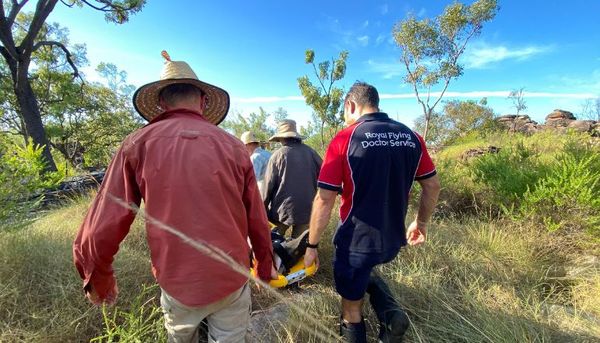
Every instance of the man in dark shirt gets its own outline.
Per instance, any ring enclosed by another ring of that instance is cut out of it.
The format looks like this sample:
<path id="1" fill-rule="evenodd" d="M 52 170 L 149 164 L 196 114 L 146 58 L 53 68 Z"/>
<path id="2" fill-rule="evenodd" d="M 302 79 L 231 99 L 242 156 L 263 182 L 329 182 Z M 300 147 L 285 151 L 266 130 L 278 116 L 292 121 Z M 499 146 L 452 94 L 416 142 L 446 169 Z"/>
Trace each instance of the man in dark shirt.
<path id="1" fill-rule="evenodd" d="M 266 188 L 263 197 L 269 220 L 276 225 L 276 231 L 282 235 L 292 226 L 291 238 L 295 238 L 308 229 L 312 202 L 316 193 L 317 179 L 322 162 L 321 157 L 310 147 L 302 143 L 302 136 L 296 131 L 296 121 L 285 119 L 278 124 L 277 132 L 269 141 L 280 141 L 283 146 L 274 152 L 268 162 L 265 177 Z"/>
<path id="2" fill-rule="evenodd" d="M 416 245 L 425 241 L 426 227 L 436 203 L 440 187 L 436 171 L 422 138 L 403 124 L 390 119 L 386 114 L 379 111 L 379 98 L 377 90 L 373 86 L 357 81 L 349 91 L 344 102 L 344 115 L 347 127 L 336 135 L 328 147 L 318 181 L 319 189 L 314 202 L 310 224 L 309 243 L 305 258 L 305 265 L 310 265 L 314 261 L 318 262 L 317 246 L 328 223 L 337 194 L 341 192 L 340 224 L 334 238 L 334 278 L 337 292 L 342 296 L 341 334 L 348 342 L 366 342 L 365 324 L 362 315 L 362 304 L 365 293 L 370 293 L 370 301 L 380 322 L 380 340 L 384 342 L 399 342 L 408 327 L 408 317 L 398 306 L 386 284 L 373 270 L 376 265 L 386 263 L 394 259 L 402 246 L 407 244 Z M 422 190 L 417 217 L 406 230 L 405 225 L 409 194 L 414 180 L 420 183 Z"/>

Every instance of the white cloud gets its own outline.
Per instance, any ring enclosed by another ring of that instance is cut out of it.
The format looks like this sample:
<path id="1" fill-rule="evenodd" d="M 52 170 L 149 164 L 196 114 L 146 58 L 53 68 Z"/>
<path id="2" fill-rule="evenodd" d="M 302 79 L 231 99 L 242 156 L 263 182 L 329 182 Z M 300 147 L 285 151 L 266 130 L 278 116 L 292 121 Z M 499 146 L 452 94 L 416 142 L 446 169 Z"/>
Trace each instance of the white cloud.
<path id="1" fill-rule="evenodd" d="M 385 5 L 380 6 L 380 12 L 382 15 L 386 15 L 389 11 L 389 9 L 388 4 L 383 4 Z"/>
<path id="2" fill-rule="evenodd" d="M 350 48 L 354 49 L 368 46 L 370 38 L 365 32 L 370 24 L 368 20 L 359 25 L 355 25 L 353 29 L 348 29 L 343 27 L 339 20 L 328 16 L 326 26 L 323 26 L 335 35 L 339 37 L 339 41 L 333 45 L 338 49 L 346 49 Z"/>
<path id="3" fill-rule="evenodd" d="M 368 70 L 374 73 L 380 74 L 385 79 L 391 79 L 391 78 L 403 75 L 405 71 L 404 66 L 398 61 L 389 60 L 387 61 L 377 61 L 370 59 L 366 62 Z"/>
<path id="4" fill-rule="evenodd" d="M 480 91 L 458 92 L 446 92 L 443 97 L 452 98 L 480 98 L 484 97 L 491 98 L 497 97 L 504 98 L 508 97 L 510 91 L 506 90 L 507 91 Z M 548 98 L 579 99 L 586 99 L 594 97 L 593 93 L 562 93 L 540 92 L 524 92 L 523 97 L 528 98 Z M 414 93 L 397 93 L 395 94 L 380 94 L 380 99 L 400 99 L 413 98 L 415 97 Z M 440 92 L 432 92 L 431 96 L 437 98 L 440 94 Z"/>
<path id="5" fill-rule="evenodd" d="M 362 35 L 364 36 L 357 37 L 357 42 L 358 40 L 359 44 L 365 47 L 369 44 L 369 36 L 367 35 Z"/>
<path id="6" fill-rule="evenodd" d="M 383 34 L 379 34 L 376 39 L 375 44 L 377 46 L 384 42 L 385 38 L 385 35 Z"/>
<path id="7" fill-rule="evenodd" d="M 468 48 L 462 58 L 467 68 L 480 69 L 490 67 L 492 63 L 497 63 L 506 60 L 516 60 L 521 61 L 526 60 L 534 56 L 550 51 L 553 48 L 549 46 L 529 46 L 518 48 L 511 48 L 504 46 L 490 46 L 484 43 L 475 44 Z"/>
<path id="8" fill-rule="evenodd" d="M 304 98 L 301 96 L 268 96 L 266 97 L 248 97 L 244 98 L 242 97 L 232 98 L 232 103 L 269 103 L 289 101 L 298 101 L 300 100 L 304 101 Z"/>

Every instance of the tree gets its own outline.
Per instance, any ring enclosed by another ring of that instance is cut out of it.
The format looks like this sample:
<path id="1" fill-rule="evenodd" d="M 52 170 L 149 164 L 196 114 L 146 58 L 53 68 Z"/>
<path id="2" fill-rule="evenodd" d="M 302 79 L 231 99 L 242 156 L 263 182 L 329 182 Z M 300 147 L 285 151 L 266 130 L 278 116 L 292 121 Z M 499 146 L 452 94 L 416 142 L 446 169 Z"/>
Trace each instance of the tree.
<path id="1" fill-rule="evenodd" d="M 275 133 L 275 129 L 267 124 L 267 120 L 271 115 L 260 106 L 258 113 L 254 112 L 250 113 L 247 118 L 239 112 L 233 116 L 226 119 L 221 126 L 235 136 L 239 138 L 244 131 L 252 131 L 261 142 L 267 141 Z M 287 111 L 280 107 L 273 115 L 278 116 L 283 120 L 287 115 Z"/>
<path id="2" fill-rule="evenodd" d="M 423 138 L 427 137 L 429 124 L 435 108 L 444 95 L 451 81 L 463 74 L 463 67 L 459 62 L 459 57 L 463 54 L 468 43 L 472 38 L 480 34 L 484 23 L 494 18 L 499 8 L 496 0 L 477 0 L 470 5 L 466 5 L 458 2 L 447 6 L 442 14 L 432 20 L 428 19 L 418 20 L 412 15 L 394 26 L 393 35 L 397 45 L 401 48 L 402 52 L 401 60 L 408 72 L 403 81 L 412 85 L 418 102 L 422 107 L 424 119 Z M 432 92 L 432 88 L 441 83 L 441 90 L 435 96 Z"/>
<path id="3" fill-rule="evenodd" d="M 17 18 L 28 0 L 1 0 L 0 5 L 0 53 L 7 65 L 21 120 L 25 129 L 25 135 L 32 138 L 34 143 L 44 147 L 43 156 L 46 162 L 47 171 L 55 171 L 56 167 L 50 151 L 49 143 L 43 125 L 40 110 L 40 105 L 31 83 L 30 69 L 32 60 L 32 54 L 45 47 L 54 47 L 62 50 L 67 62 L 71 66 L 74 78 L 78 76 L 79 72 L 68 46 L 59 41 L 40 39 L 40 34 L 48 17 L 55 7 L 59 0 L 38 0 L 36 7 L 28 26 L 24 28 L 25 34 L 21 37 L 14 34 L 19 31 L 15 24 Z M 146 0 L 60 0 L 63 4 L 69 7 L 78 6 L 87 6 L 104 13 L 107 21 L 118 23 L 124 23 L 129 19 L 129 15 L 140 11 Z"/>
<path id="4" fill-rule="evenodd" d="M 312 83 L 307 75 L 298 78 L 298 85 L 307 105 L 309 105 L 317 115 L 320 122 L 321 146 L 324 147 L 332 136 L 336 134 L 343 121 L 343 116 L 341 112 L 343 91 L 341 88 L 334 87 L 334 83 L 341 80 L 345 76 L 346 68 L 346 62 L 348 55 L 347 51 L 340 52 L 337 60 L 326 61 L 320 62 L 317 67 L 314 61 L 315 53 L 311 49 L 305 51 L 305 63 L 312 65 L 316 77 L 318 81 L 318 86 Z M 333 135 L 329 132 L 330 137 L 325 137 L 328 126 L 332 129 Z"/>
<path id="5" fill-rule="evenodd" d="M 430 134 L 427 139 L 427 142 L 434 145 L 447 145 L 473 131 L 490 128 L 494 120 L 494 113 L 492 109 L 487 106 L 487 99 L 483 98 L 479 102 L 472 100 L 462 101 L 456 100 L 445 102 L 443 113 L 434 112 L 431 116 L 429 126 Z M 424 116 L 419 116 L 415 122 L 415 130 L 422 130 L 426 126 Z"/>
<path id="6" fill-rule="evenodd" d="M 586 99 L 582 104 L 581 117 L 584 118 L 591 120 L 600 121 L 600 97 L 599 97 L 595 99 Z"/>
<path id="7" fill-rule="evenodd" d="M 524 88 L 522 87 L 523 88 L 513 90 L 509 93 L 508 98 L 512 101 L 513 105 L 516 110 L 516 114 L 519 115 L 520 112 L 526 110 L 527 108 L 526 102 L 524 98 Z"/>

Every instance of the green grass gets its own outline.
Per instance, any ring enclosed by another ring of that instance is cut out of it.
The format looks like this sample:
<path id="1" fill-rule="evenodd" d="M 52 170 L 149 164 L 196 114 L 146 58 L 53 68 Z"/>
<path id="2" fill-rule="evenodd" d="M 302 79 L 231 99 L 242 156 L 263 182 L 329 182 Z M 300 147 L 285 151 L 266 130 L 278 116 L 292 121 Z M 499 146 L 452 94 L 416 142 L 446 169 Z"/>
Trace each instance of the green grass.
<path id="1" fill-rule="evenodd" d="M 407 335 L 408 342 L 600 342 L 600 249 L 597 240 L 578 228 L 550 231 L 545 224 L 511 212 L 498 211 L 497 197 L 508 189 L 500 182 L 494 182 L 494 170 L 507 170 L 499 161 L 488 161 L 485 182 L 474 177 L 473 162 L 460 160 L 461 153 L 472 147 L 494 145 L 508 150 L 526 146 L 537 165 L 554 166 L 558 155 L 568 153 L 574 156 L 594 156 L 599 147 L 598 142 L 583 135 L 572 134 L 560 136 L 545 132 L 534 136 L 496 134 L 483 138 L 474 134 L 464 138 L 455 145 L 437 154 L 436 161 L 444 189 L 438 212 L 431 225 L 428 242 L 422 246 L 403 249 L 396 260 L 379 268 L 399 301 L 409 314 L 412 324 Z M 63 208 L 51 211 L 18 229 L 0 230 L 0 342 L 142 342 L 163 341 L 165 336 L 159 304 L 159 292 L 150 273 L 150 261 L 141 219 L 136 221 L 117 255 L 115 267 L 121 293 L 116 306 L 100 308 L 90 305 L 83 296 L 80 280 L 72 263 L 71 245 L 91 198 L 82 198 Z M 334 290 L 331 264 L 332 248 L 330 243 L 336 220 L 332 219 L 320 250 L 321 268 L 315 276 L 302 283 L 300 290 L 277 290 L 279 296 L 267 291 L 253 291 L 253 310 L 265 311 L 295 303 L 301 310 L 290 309 L 277 320 L 262 322 L 267 331 L 258 341 L 277 342 L 321 342 L 328 333 L 315 325 L 314 320 L 336 333 L 340 310 L 339 297 Z M 559 218 L 568 221 L 594 208 L 590 195 Z M 370 341 L 375 341 L 378 328 L 376 320 L 367 302 L 365 310 Z M 548 180 L 538 192 L 544 191 L 547 199 L 567 193 L 558 192 Z M 540 215 L 558 211 L 552 202 L 549 210 L 536 206 Z M 594 176 L 600 166 L 593 164 L 588 168 Z M 517 210 L 522 200 L 516 196 L 513 204 Z M 548 172 L 561 180 L 560 174 Z"/>
<path id="2" fill-rule="evenodd" d="M 600 277 L 595 270 L 588 277 L 571 280 L 567 285 L 548 272 L 563 268 L 576 255 L 556 247 L 552 233 L 527 227 L 517 222 L 472 219 L 439 219 L 431 226 L 429 241 L 424 246 L 404 249 L 397 259 L 380 269 L 413 321 L 407 342 L 562 342 L 567 341 L 588 342 L 600 339 L 600 326 L 594 321 L 600 319 Z M 23 230 L 0 233 L 0 342 L 81 342 L 97 337 L 96 341 L 153 341 L 164 337 L 161 314 L 158 310 L 158 289 L 153 285 L 143 231 L 139 221 L 135 224 L 117 257 L 116 267 L 121 293 L 116 307 L 96 308 L 87 303 L 82 294 L 80 281 L 71 262 L 71 243 L 87 207 L 85 198 L 68 207 L 54 211 Z M 332 285 L 331 247 L 327 238 L 321 252 L 322 268 L 315 277 L 303 283 L 300 291 L 282 290 L 285 297 L 301 307 L 304 314 L 291 310 L 287 321 L 271 323 L 270 342 L 320 342 L 314 334 L 318 329 L 310 326 L 305 316 L 311 316 L 335 331 L 339 314 L 339 299 Z M 267 309 L 279 300 L 263 291 L 254 295 L 255 310 Z M 367 304 L 366 309 L 368 327 L 372 340 L 376 335 L 377 323 Z M 558 309 L 549 314 L 546 309 L 551 306 Z"/>

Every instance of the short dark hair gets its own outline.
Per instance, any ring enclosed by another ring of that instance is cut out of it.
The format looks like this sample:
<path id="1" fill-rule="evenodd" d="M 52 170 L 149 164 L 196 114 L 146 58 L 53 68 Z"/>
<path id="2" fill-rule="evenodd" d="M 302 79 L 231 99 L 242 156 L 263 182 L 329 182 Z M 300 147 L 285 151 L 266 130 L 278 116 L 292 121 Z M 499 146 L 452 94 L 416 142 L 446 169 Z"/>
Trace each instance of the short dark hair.
<path id="1" fill-rule="evenodd" d="M 170 106 L 174 106 L 180 101 L 189 97 L 196 96 L 203 96 L 205 93 L 199 88 L 191 84 L 183 83 L 175 83 L 167 86 L 160 91 L 159 95 L 159 99 L 160 99 Z"/>
<path id="2" fill-rule="evenodd" d="M 351 100 L 355 101 L 358 105 L 367 105 L 372 107 L 379 108 L 379 95 L 377 89 L 373 86 L 365 82 L 360 81 L 356 81 L 352 86 L 348 92 L 344 101 Z"/>

